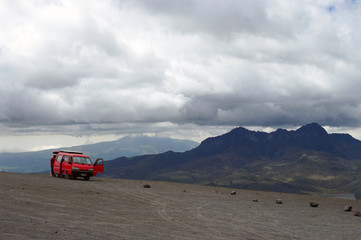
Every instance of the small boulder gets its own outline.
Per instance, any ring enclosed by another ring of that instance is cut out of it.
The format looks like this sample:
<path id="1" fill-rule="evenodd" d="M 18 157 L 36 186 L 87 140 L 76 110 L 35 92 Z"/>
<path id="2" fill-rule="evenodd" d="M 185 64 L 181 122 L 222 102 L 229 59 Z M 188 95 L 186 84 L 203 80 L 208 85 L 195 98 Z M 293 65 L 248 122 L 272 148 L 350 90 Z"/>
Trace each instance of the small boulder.
<path id="1" fill-rule="evenodd" d="M 282 200 L 280 199 L 276 199 L 276 204 L 283 204 Z"/>
<path id="2" fill-rule="evenodd" d="M 318 207 L 319 204 L 316 202 L 311 202 L 309 203 L 311 207 Z"/>
<path id="3" fill-rule="evenodd" d="M 254 199 L 251 201 L 255 202 L 258 202 L 258 199 Z"/>
<path id="4" fill-rule="evenodd" d="M 144 188 L 148 188 L 152 187 L 148 184 L 143 185 Z"/>
<path id="5" fill-rule="evenodd" d="M 350 205 L 346 205 L 344 209 L 344 211 L 349 212 L 353 211 L 352 210 L 352 206 Z"/>
<path id="6" fill-rule="evenodd" d="M 355 213 L 354 211 L 354 216 L 360 217 L 361 215 L 360 211 L 356 211 Z"/>
<path id="7" fill-rule="evenodd" d="M 236 195 L 236 191 L 233 191 L 229 194 L 233 195 Z"/>

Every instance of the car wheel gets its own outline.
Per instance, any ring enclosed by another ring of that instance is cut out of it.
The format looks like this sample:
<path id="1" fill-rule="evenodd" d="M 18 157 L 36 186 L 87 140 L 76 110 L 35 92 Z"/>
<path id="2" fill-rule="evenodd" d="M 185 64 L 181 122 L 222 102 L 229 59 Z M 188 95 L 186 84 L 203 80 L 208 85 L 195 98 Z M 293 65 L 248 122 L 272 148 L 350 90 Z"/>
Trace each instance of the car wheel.
<path id="1" fill-rule="evenodd" d="M 67 173 L 67 172 L 65 174 L 65 178 L 68 179 L 72 178 L 70 177 L 72 176 Z"/>
<path id="2" fill-rule="evenodd" d="M 83 178 L 85 179 L 83 180 L 88 181 L 90 177 L 88 176 L 87 176 Z"/>

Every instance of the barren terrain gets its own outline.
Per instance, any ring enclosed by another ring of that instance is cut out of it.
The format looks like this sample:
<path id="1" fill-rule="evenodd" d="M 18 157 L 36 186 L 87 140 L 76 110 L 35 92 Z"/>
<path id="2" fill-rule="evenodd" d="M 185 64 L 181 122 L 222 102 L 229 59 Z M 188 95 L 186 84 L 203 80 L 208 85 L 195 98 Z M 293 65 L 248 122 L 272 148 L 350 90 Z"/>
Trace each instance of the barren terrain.
<path id="1" fill-rule="evenodd" d="M 47 175 L 0 173 L 0 239 L 360 239 L 361 229 L 361 218 L 353 215 L 355 211 L 361 211 L 361 205 L 359 201 L 321 197 L 241 190 L 162 182 L 141 181 L 101 178 L 93 178 L 89 181 L 54 178 Z M 350 204 L 354 207 L 352 212 L 344 212 L 344 206 Z M 319 205 L 316 209 L 309 206 L 310 201 L 317 201 Z M 283 204 L 274 203 L 278 198 L 282 199 Z M 152 188 L 143 188 L 144 184 L 149 184 Z M 229 194 L 233 190 L 237 191 L 235 195 Z"/>

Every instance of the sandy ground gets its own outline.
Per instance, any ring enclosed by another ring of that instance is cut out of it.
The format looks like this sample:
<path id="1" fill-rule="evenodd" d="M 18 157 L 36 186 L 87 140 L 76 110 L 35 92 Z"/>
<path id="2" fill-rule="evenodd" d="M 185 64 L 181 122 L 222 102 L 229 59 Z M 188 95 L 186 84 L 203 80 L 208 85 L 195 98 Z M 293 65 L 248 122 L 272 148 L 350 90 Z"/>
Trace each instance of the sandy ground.
<path id="1" fill-rule="evenodd" d="M 361 210 L 361 205 L 359 201 L 266 192 L 235 190 L 237 195 L 230 195 L 232 189 L 160 182 L 122 180 L 118 179 L 94 178 L 89 181 L 54 178 L 47 175 L 0 173 L 0 239 L 192 239 L 351 239 L 361 239 L 361 218 L 353 215 L 355 211 Z M 310 200 L 320 203 L 319 207 L 313 209 L 309 205 Z M 345 212 L 344 207 L 350 203 L 354 208 L 352 212 Z M 279 205 L 274 202 L 280 197 L 284 203 Z M 144 184 L 149 184 L 152 188 L 143 188 Z M 255 198 L 259 202 L 252 202 Z"/>

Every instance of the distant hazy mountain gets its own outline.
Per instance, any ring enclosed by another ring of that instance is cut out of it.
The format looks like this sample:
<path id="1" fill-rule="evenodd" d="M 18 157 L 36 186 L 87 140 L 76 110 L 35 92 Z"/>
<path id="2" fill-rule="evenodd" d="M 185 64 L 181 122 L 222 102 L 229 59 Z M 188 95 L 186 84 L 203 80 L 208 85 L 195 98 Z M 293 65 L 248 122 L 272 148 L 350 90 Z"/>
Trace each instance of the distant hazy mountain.
<path id="1" fill-rule="evenodd" d="M 196 142 L 187 140 L 181 140 L 166 138 L 150 137 L 142 136 L 132 137 L 128 136 L 115 141 L 110 141 L 93 144 L 60 148 L 62 149 L 78 151 L 82 151 L 84 154 L 89 155 L 91 159 L 95 160 L 96 158 L 101 157 L 107 160 L 113 159 L 120 156 L 126 156 L 128 157 L 138 155 L 159 153 L 171 150 L 173 151 L 182 152 L 193 148 L 200 144 Z M 0 171 L 17 172 L 40 172 L 49 169 L 50 159 L 52 155 L 52 151 L 57 149 L 50 149 L 36 152 L 8 153 L 0 153 Z"/>
<path id="2" fill-rule="evenodd" d="M 304 126 L 294 131 L 289 131 L 281 129 L 271 133 L 249 131 L 241 127 L 220 136 L 206 139 L 198 147 L 183 153 L 176 153 L 171 151 L 155 155 L 148 155 L 128 158 L 123 157 L 107 162 L 104 176 L 123 178 L 162 180 L 253 189 L 297 193 L 313 193 L 350 192 L 354 193 L 356 197 L 361 198 L 361 141 L 355 139 L 347 134 L 328 134 L 318 123 L 313 123 Z"/>

